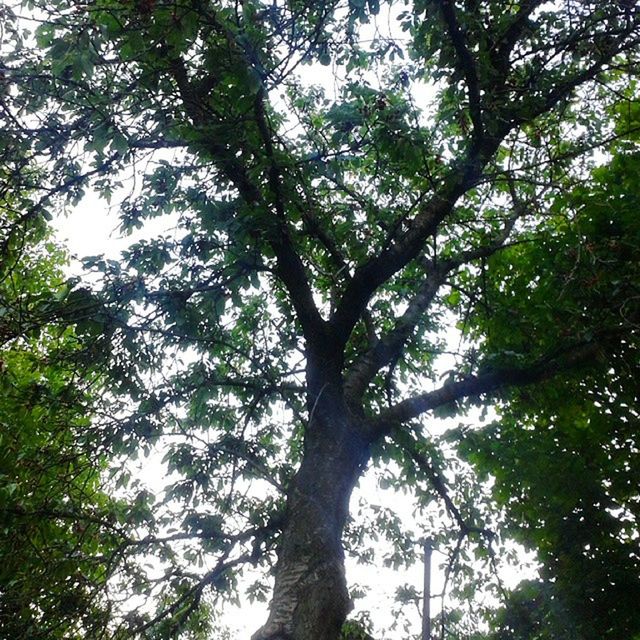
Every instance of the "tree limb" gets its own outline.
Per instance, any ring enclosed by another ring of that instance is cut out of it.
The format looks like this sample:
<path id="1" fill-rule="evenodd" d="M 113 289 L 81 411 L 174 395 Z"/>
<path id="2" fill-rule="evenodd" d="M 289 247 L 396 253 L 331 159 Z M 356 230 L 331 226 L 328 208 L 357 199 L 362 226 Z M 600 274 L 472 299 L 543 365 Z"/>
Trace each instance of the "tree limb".
<path id="1" fill-rule="evenodd" d="M 544 4 L 545 0 L 525 0 L 524 2 L 520 2 L 520 6 L 514 18 L 502 35 L 496 42 L 490 53 L 491 59 L 494 66 L 497 70 L 504 72 L 508 67 L 509 57 L 514 47 L 522 33 L 526 28 L 531 15 L 540 5 Z"/>
<path id="2" fill-rule="evenodd" d="M 277 262 L 277 274 L 289 292 L 295 309 L 307 338 L 324 333 L 325 324 L 316 308 L 303 264 L 293 247 L 286 225 L 285 205 L 280 184 L 280 171 L 275 160 L 273 145 L 264 109 L 264 91 L 262 88 L 256 96 L 254 107 L 256 125 L 261 136 L 269 166 L 267 178 L 277 216 L 266 216 L 261 223 L 256 216 L 253 221 L 275 253 Z M 251 206 L 269 210 L 260 189 L 250 177 L 246 169 L 238 159 L 239 148 L 231 149 L 225 144 L 214 141 L 209 135 L 203 145 L 220 167 L 225 175 L 238 190 L 246 203 Z M 185 65 L 181 58 L 175 57 L 170 66 L 170 72 L 176 84 L 187 114 L 198 128 L 210 125 L 205 102 L 207 97 L 200 94 L 189 80 Z"/>
<path id="3" fill-rule="evenodd" d="M 598 342 L 590 341 L 564 349 L 550 357 L 542 358 L 536 362 L 524 367 L 511 367 L 492 369 L 452 382 L 447 383 L 438 389 L 408 398 L 381 412 L 370 422 L 377 435 L 383 435 L 396 426 L 442 406 L 465 398 L 474 397 L 484 394 L 490 394 L 506 387 L 523 386 L 539 382 L 551 378 L 560 372 L 586 365 L 602 355 L 602 350 Z"/>
<path id="4" fill-rule="evenodd" d="M 278 266 L 277 274 L 290 293 L 292 302 L 302 325 L 307 340 L 317 339 L 319 334 L 324 334 L 325 322 L 321 317 L 313 300 L 313 296 L 302 260 L 294 248 L 290 238 L 286 222 L 286 209 L 281 184 L 281 171 L 276 161 L 269 127 L 267 122 L 264 105 L 265 94 L 262 88 L 256 96 L 255 105 L 255 113 L 256 121 L 265 149 L 269 163 L 268 180 L 273 197 L 277 216 L 277 228 L 275 233 L 267 233 L 267 239 L 276 256 Z"/>
<path id="5" fill-rule="evenodd" d="M 408 443 L 406 438 L 402 438 L 401 441 L 393 439 L 409 457 L 425 476 L 433 488 L 445 504 L 447 511 L 455 521 L 461 532 L 465 535 L 472 533 L 477 533 L 489 538 L 495 537 L 494 533 L 488 529 L 467 523 L 456 505 L 449 494 L 443 478 L 429 462 L 425 455 L 409 444 L 415 444 L 414 440 Z"/>
<path id="6" fill-rule="evenodd" d="M 540 76 L 535 88 L 541 95 L 531 97 L 532 89 L 527 90 L 527 97 L 513 105 L 507 96 L 503 96 L 485 129 L 491 132 L 480 139 L 473 137 L 462 159 L 452 165 L 440 188 L 422 206 L 410 223 L 409 228 L 392 243 L 355 270 L 352 280 L 347 285 L 330 322 L 340 343 L 346 344 L 350 334 L 375 291 L 420 254 L 426 241 L 451 213 L 458 199 L 474 186 L 506 135 L 514 128 L 533 121 L 540 115 L 549 111 L 571 95 L 576 88 L 597 77 L 618 53 L 632 44 L 627 38 L 637 30 L 636 22 L 626 27 L 604 51 L 600 51 L 595 61 L 585 69 L 572 73 L 555 82 L 546 90 L 545 85 L 558 69 L 554 68 Z M 493 80 L 498 86 L 507 79 L 509 72 L 507 67 Z M 520 36 L 525 26 L 520 25 L 513 33 Z M 640 41 L 636 36 L 633 42 Z"/>

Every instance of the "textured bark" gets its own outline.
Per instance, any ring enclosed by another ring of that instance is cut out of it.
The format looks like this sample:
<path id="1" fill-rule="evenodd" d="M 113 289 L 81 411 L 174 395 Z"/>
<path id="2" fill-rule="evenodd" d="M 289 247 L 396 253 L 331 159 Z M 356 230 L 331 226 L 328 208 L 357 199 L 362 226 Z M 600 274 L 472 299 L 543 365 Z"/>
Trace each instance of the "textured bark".
<path id="1" fill-rule="evenodd" d="M 344 571 L 344 556 L 341 539 L 348 512 L 349 499 L 354 486 L 368 460 L 368 446 L 356 419 L 349 416 L 338 394 L 323 393 L 316 403 L 306 437 L 303 462 L 288 492 L 287 522 L 283 531 L 275 573 L 274 593 L 267 623 L 253 636 L 253 640 L 336 640 L 350 607 Z"/>

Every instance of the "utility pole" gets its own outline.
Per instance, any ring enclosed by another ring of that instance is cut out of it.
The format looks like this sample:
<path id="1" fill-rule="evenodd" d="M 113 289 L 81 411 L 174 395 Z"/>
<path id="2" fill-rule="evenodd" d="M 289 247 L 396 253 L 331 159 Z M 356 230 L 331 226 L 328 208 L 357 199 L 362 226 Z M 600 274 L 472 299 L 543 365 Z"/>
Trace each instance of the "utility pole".
<path id="1" fill-rule="evenodd" d="M 428 538 L 423 542 L 424 558 L 424 577 L 423 600 L 422 631 L 422 640 L 431 640 L 431 612 L 430 608 L 431 594 L 431 556 L 433 548 L 432 541 Z"/>

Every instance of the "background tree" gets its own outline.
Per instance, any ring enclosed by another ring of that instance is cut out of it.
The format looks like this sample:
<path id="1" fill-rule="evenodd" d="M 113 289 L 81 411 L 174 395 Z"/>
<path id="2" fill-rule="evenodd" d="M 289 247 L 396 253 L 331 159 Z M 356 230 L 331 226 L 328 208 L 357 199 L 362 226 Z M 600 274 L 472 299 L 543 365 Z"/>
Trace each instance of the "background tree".
<path id="1" fill-rule="evenodd" d="M 460 438 L 468 457 L 496 478 L 495 493 L 498 501 L 507 507 L 512 533 L 532 549 L 537 549 L 556 602 L 572 614 L 565 623 L 578 638 L 634 637 L 640 632 L 640 621 L 632 606 L 640 595 L 640 560 L 636 533 L 638 525 L 638 468 L 633 459 L 638 448 L 637 411 L 637 343 L 618 333 L 635 322 L 639 260 L 638 191 L 633 181 L 640 156 L 619 152 L 611 163 L 594 170 L 592 178 L 556 200 L 553 207 L 565 216 L 572 211 L 570 226 L 558 217 L 552 222 L 562 228 L 550 238 L 513 247 L 493 258 L 499 288 L 489 288 L 485 295 L 509 298 L 491 318 L 475 317 L 487 336 L 488 352 L 517 354 L 522 359 L 534 355 L 526 352 L 554 332 L 545 322 L 577 340 L 596 342 L 601 366 L 511 394 L 498 422 Z M 531 341 L 532 332 L 542 332 L 539 340 Z M 508 256 L 509 252 L 519 252 L 523 260 Z M 509 265 L 520 265 L 517 276 Z"/>
<path id="2" fill-rule="evenodd" d="M 89 394 L 99 388 L 94 352 L 88 353 L 88 344 L 70 325 L 68 316 L 79 304 L 82 294 L 72 293 L 62 270 L 66 257 L 51 238 L 45 222 L 40 216 L 29 217 L 14 209 L 14 202 L 22 206 L 28 199 L 12 193 L 9 184 L 0 197 L 2 258 L 0 265 L 0 489 L 0 623 L 2 637 L 57 638 L 82 638 L 104 628 L 108 616 L 108 602 L 104 595 L 108 570 L 106 560 L 111 549 L 109 532 L 114 503 L 101 491 L 102 457 L 88 445 L 91 404 Z M 3 170 L 12 166 L 6 161 Z"/>
<path id="3" fill-rule="evenodd" d="M 452 521 L 448 532 L 426 531 L 449 543 L 454 566 L 466 539 L 485 555 L 494 537 L 471 493 L 461 504 L 447 486 L 462 479 L 421 419 L 435 412 L 460 412 L 510 388 L 540 384 L 548 424 L 562 418 L 551 389 L 558 379 L 571 391 L 618 380 L 613 371 L 630 372 L 636 337 L 637 299 L 631 280 L 609 281 L 605 261 L 619 255 L 612 244 L 588 245 L 599 224 L 632 232 L 613 209 L 581 215 L 593 202 L 566 201 L 566 192 L 587 178 L 595 153 L 619 135 L 620 112 L 626 129 L 637 127 L 631 77 L 636 69 L 640 19 L 634 2 L 489 2 L 419 1 L 401 6 L 370 1 L 292 3 L 98 0 L 91 2 L 29 2 L 30 13 L 21 20 L 6 6 L 2 109 L 7 129 L 29 158 L 44 167 L 37 180 L 22 171 L 11 176 L 18 188 L 42 194 L 38 216 L 58 197 L 79 203 L 88 185 L 106 197 L 118 194 L 123 230 L 148 229 L 151 218 L 167 216 L 164 230 L 135 242 L 117 262 L 96 257 L 85 262 L 99 277 L 102 300 L 94 330 L 109 336 L 111 394 L 123 398 L 102 423 L 102 446 L 116 456 L 161 451 L 172 483 L 153 509 L 153 496 L 138 491 L 126 547 L 156 558 L 162 577 L 135 565 L 131 553 L 124 564 L 137 576 L 132 587 L 156 598 L 111 624 L 120 633 L 174 637 L 209 598 L 229 591 L 246 564 L 271 569 L 274 581 L 269 618 L 255 639 L 336 639 L 350 606 L 344 571 L 344 545 L 357 554 L 358 527 L 349 521 L 349 495 L 368 466 L 395 462 L 423 508 L 437 496 Z M 334 92 L 312 85 L 299 70 L 304 64 L 332 66 Z M 515 395 L 500 429 L 514 430 L 523 413 L 525 395 Z M 554 511 L 545 534 L 553 572 L 560 534 Z M 498 437 L 493 429 L 470 434 L 469 450 L 481 452 Z M 384 527 L 400 548 L 412 546 L 399 522 Z M 521 520 L 532 524 L 542 508 L 533 498 Z M 516 487 L 498 465 L 489 459 L 503 489 Z M 603 428 L 588 444 L 602 447 L 612 433 Z M 635 266 L 634 236 L 621 243 Z M 606 521 L 609 501 L 590 503 Z M 602 299 L 618 286 L 611 314 Z M 599 283 L 574 278 L 590 268 Z M 540 454 L 555 441 L 540 433 Z M 249 591 L 258 596 L 267 588 L 260 580 Z M 463 334 L 452 348 L 451 325 Z M 616 624 L 604 609 L 608 634 Z M 443 354 L 451 370 L 441 378 Z M 570 240 L 577 255 L 562 254 Z M 632 638 L 628 618 L 619 627 Z M 607 490 L 605 473 L 596 489 Z"/>

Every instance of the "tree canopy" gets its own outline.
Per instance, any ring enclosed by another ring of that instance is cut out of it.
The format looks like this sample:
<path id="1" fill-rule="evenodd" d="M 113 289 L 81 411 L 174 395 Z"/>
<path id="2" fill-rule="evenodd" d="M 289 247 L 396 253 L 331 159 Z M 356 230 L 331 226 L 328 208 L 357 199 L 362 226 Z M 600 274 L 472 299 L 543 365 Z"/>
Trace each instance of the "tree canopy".
<path id="1" fill-rule="evenodd" d="M 51 411 L 70 374 L 47 349 L 71 351 L 78 335 L 100 370 L 85 369 L 73 383 L 101 380 L 91 422 L 84 416 L 84 390 L 74 397 L 51 444 L 55 457 L 81 445 L 95 461 L 86 480 L 54 466 L 42 476 L 41 427 L 13 446 L 37 461 L 11 474 L 39 473 L 53 496 L 67 504 L 78 487 L 100 515 L 76 544 L 77 524 L 58 517 L 51 535 L 39 529 L 54 551 L 58 537 L 94 562 L 102 586 L 89 601 L 108 615 L 76 618 L 47 637 L 200 638 L 209 636 L 219 606 L 239 589 L 252 598 L 269 598 L 269 617 L 253 640 L 337 640 L 351 607 L 344 553 L 370 561 L 372 536 L 386 536 L 395 548 L 391 560 L 411 563 L 420 538 L 430 536 L 449 556 L 446 585 L 454 602 L 473 602 L 472 590 L 503 590 L 494 576 L 482 586 L 475 574 L 491 573 L 511 536 L 539 553 L 541 576 L 512 594 L 494 622 L 495 633 L 547 638 L 534 614 L 514 632 L 513 613 L 542 598 L 562 638 L 639 638 L 638 462 L 638 187 L 640 111 L 637 95 L 640 13 L 634 1 L 325 0 L 226 1 L 222 0 L 27 0 L 0 8 L 3 24 L 0 66 L 3 176 L 13 216 L 3 237 L 2 260 L 59 209 L 85 206 L 87 193 L 98 193 L 133 240 L 118 260 L 86 256 L 84 277 L 63 284 L 33 243 L 24 245 L 40 275 L 20 276 L 56 313 L 39 317 L 37 336 L 16 332 L 7 394 L 6 425 L 29 424 L 22 387 L 47 386 L 37 401 Z M 421 528 L 410 532 L 394 514 L 348 508 L 353 489 L 368 469 L 377 470 L 384 485 L 410 493 Z M 166 482 L 150 491 L 131 470 L 137 457 L 162 466 Z M 467 634 L 476 621 L 442 613 L 440 638 Z M 27 588 L 24 597 L 34 615 L 45 607 Z M 457 416 L 459 427 L 437 429 L 437 419 Z M 479 411 L 494 406 L 498 417 L 484 426 Z M 36 489 L 20 497 L 20 510 L 39 498 Z M 0 595 L 21 593 L 10 579 Z M 465 562 L 472 553 L 483 568 Z"/>

